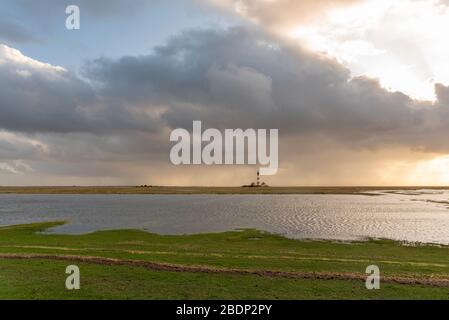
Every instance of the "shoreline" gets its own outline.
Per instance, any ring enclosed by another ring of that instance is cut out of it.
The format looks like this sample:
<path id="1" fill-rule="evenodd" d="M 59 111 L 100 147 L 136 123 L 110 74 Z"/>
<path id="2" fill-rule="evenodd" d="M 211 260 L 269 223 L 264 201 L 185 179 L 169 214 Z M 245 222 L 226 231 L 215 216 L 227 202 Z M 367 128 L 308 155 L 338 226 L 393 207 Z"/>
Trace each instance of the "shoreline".
<path id="1" fill-rule="evenodd" d="M 196 194 L 261 194 L 327 194 L 338 194 L 376 196 L 375 191 L 405 191 L 428 190 L 448 190 L 449 186 L 406 186 L 408 187 L 393 186 L 363 187 L 365 186 L 335 187 L 331 186 L 327 187 L 200 187 L 150 186 L 146 187 L 142 186 L 58 186 L 53 187 L 32 186 L 28 187 L 0 187 L 0 194 L 168 194 L 183 194 L 187 195 Z"/>
<path id="2" fill-rule="evenodd" d="M 132 232 L 137 232 L 159 237 L 192 237 L 213 236 L 230 233 L 236 233 L 255 232 L 264 235 L 269 235 L 282 238 L 288 240 L 306 243 L 324 243 L 340 245 L 360 245 L 379 242 L 385 242 L 404 247 L 412 247 L 416 248 L 425 247 L 431 247 L 449 249 L 449 243 L 444 243 L 419 241 L 415 241 L 403 239 L 398 239 L 383 237 L 359 236 L 351 239 L 323 238 L 291 237 L 286 234 L 255 228 L 240 228 L 218 231 L 209 231 L 190 233 L 160 233 L 141 228 L 126 228 L 98 229 L 86 232 L 80 233 L 48 232 L 55 228 L 69 224 L 69 220 L 51 220 L 47 221 L 38 221 L 20 224 L 6 224 L 0 225 L 0 230 L 13 229 L 28 227 L 33 228 L 36 226 L 49 226 L 39 230 L 37 234 L 45 236 L 56 236 L 81 237 L 94 235 L 100 233 L 116 232 L 118 233 L 131 231 Z"/>

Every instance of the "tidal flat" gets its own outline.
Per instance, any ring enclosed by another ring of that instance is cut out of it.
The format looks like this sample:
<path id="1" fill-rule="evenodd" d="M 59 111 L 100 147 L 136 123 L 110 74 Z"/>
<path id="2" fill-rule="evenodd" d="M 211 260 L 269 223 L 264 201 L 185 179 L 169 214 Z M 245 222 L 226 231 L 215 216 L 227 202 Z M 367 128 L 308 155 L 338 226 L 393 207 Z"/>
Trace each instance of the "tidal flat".
<path id="1" fill-rule="evenodd" d="M 431 186 L 426 187 L 420 186 L 349 186 L 305 187 L 294 186 L 264 187 L 213 187 L 191 186 L 42 186 L 14 187 L 0 186 L 0 194 L 6 194 L 10 193 L 17 194 L 360 194 L 370 196 L 376 195 L 376 191 L 387 191 L 400 192 L 405 191 L 414 192 L 418 190 L 448 190 L 449 187 Z"/>

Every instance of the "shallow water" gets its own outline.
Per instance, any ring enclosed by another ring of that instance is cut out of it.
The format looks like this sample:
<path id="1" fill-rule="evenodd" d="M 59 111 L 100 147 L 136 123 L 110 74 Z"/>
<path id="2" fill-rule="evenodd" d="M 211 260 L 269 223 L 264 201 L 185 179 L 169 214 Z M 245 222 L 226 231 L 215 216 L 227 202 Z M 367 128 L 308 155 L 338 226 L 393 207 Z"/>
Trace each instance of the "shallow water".
<path id="1" fill-rule="evenodd" d="M 82 233 L 106 229 L 138 228 L 161 234 L 176 234 L 225 231 L 241 228 L 254 228 L 282 234 L 294 238 L 312 238 L 350 240 L 368 237 L 380 237 L 401 240 L 449 244 L 449 204 L 429 201 L 449 202 L 449 191 L 436 191 L 423 190 L 411 193 L 405 191 L 401 194 L 393 194 L 385 192 L 377 196 L 347 195 L 44 195 L 0 194 L 0 225 L 8 225 L 43 221 L 70 220 L 69 224 L 50 230 L 59 233 Z"/>

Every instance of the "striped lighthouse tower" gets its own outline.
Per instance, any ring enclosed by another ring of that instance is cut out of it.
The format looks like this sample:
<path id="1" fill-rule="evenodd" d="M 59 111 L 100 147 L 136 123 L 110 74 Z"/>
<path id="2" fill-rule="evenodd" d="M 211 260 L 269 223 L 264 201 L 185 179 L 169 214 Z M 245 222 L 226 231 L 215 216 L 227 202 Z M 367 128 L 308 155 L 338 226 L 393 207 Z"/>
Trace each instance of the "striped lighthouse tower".
<path id="1" fill-rule="evenodd" d="M 260 173 L 258 169 L 257 172 L 257 186 L 260 186 Z"/>

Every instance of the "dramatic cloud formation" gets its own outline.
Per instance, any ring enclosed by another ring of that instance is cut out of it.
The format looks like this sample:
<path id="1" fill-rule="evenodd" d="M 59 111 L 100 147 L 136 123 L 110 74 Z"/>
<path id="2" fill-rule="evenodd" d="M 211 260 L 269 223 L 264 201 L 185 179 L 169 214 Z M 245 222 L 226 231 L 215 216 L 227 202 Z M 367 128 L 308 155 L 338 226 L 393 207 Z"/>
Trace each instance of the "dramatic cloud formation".
<path id="1" fill-rule="evenodd" d="M 449 53 L 449 45 L 442 41 L 449 26 L 449 7 L 440 1 L 424 0 L 364 0 L 353 6 L 331 10 L 319 20 L 299 25 L 285 34 L 295 39 L 302 45 L 308 47 L 317 52 L 324 52 L 336 58 L 350 69 L 354 75 L 364 75 L 379 78 L 383 86 L 392 90 L 399 90 L 415 98 L 433 100 L 435 97 L 433 87 L 435 83 L 442 83 L 449 84 L 448 63 L 446 58 Z"/>
<path id="2" fill-rule="evenodd" d="M 25 56 L 17 50 L 0 44 L 0 86 L 1 108 L 0 126 L 11 131 L 30 132 L 94 132 L 98 133 L 122 130 L 149 130 L 154 124 L 151 117 L 133 106 L 119 105 L 105 97 L 98 96 L 90 84 L 73 73 L 62 68 L 34 60 Z"/>
<path id="3" fill-rule="evenodd" d="M 439 84 L 435 87 L 438 98 L 436 104 L 416 101 L 401 93 L 393 93 L 381 88 L 378 81 L 363 77 L 351 78 L 348 70 L 335 61 L 312 54 L 297 47 L 252 30 L 238 28 L 225 31 L 194 31 L 172 39 L 166 46 L 158 47 L 152 55 L 133 57 L 125 57 L 119 60 L 100 59 L 87 66 L 85 75 L 99 84 L 101 88 L 101 94 L 123 104 L 145 107 L 155 113 L 171 127 L 190 127 L 192 120 L 199 119 L 211 127 L 279 127 L 285 135 L 308 134 L 328 135 L 353 147 L 370 148 L 390 144 L 425 149 L 435 149 L 447 151 L 443 138 L 446 133 L 447 96 L 448 88 Z"/>
<path id="4" fill-rule="evenodd" d="M 435 83 L 444 83 L 449 85 L 448 63 L 446 58 L 449 53 L 449 46 L 441 41 L 449 27 L 449 2 L 445 0 L 402 0 L 314 1 L 298 1 L 280 0 L 266 1 L 236 0 L 216 0 L 215 2 L 253 22 L 259 27 L 272 32 L 281 37 L 289 37 L 297 40 L 298 44 L 318 52 L 329 54 L 350 69 L 353 75 L 358 76 L 362 75 L 380 79 L 381 85 L 390 90 L 397 90 L 418 99 L 435 100 L 433 87 Z"/>
<path id="5" fill-rule="evenodd" d="M 0 83 L 1 111 L 0 124 L 2 128 L 17 131 L 60 131 L 81 130 L 86 127 L 85 119 L 79 109 L 93 101 L 93 93 L 87 85 L 71 73 L 59 67 L 55 67 L 26 57 L 16 50 L 0 44 Z"/>
<path id="6" fill-rule="evenodd" d="M 431 173 L 436 177 L 441 173 L 437 169 L 447 163 L 449 123 L 449 88 L 441 83 L 435 83 L 435 101 L 418 101 L 405 94 L 384 89 L 379 81 L 365 76 L 353 77 L 350 70 L 336 59 L 305 49 L 300 42 L 268 32 L 256 25 L 252 27 L 216 28 L 184 31 L 146 54 L 125 56 L 117 59 L 103 57 L 87 62 L 79 72 L 45 63 L 26 56 L 10 46 L 0 44 L 0 184 L 243 184 L 253 179 L 254 167 L 174 167 L 169 161 L 169 130 L 179 127 L 190 129 L 194 120 L 201 120 L 204 126 L 218 128 L 280 128 L 280 169 L 278 175 L 269 178 L 269 184 L 383 184 L 419 183 L 431 165 L 438 168 Z M 297 10 L 302 9 L 303 19 L 335 5 L 345 5 L 348 1 L 226 1 L 221 3 L 245 10 L 242 14 L 274 28 L 282 28 L 297 20 Z M 426 167 L 425 161 L 440 157 Z"/>

